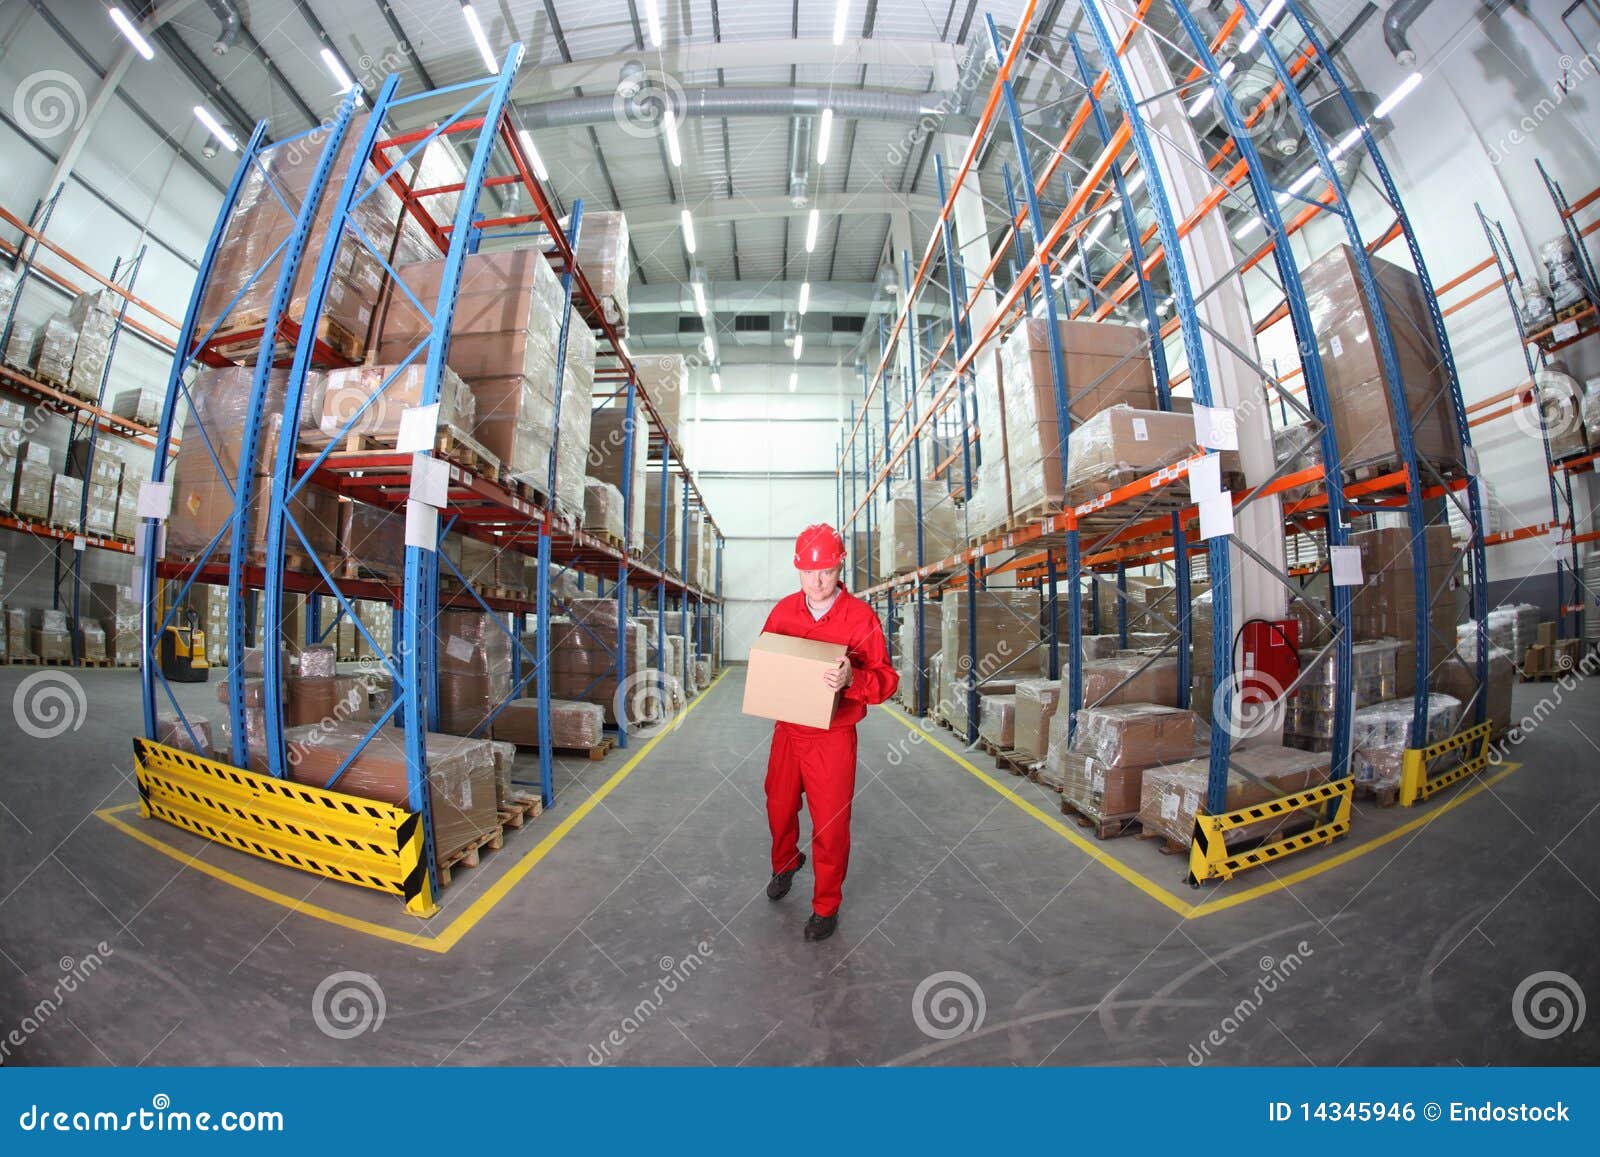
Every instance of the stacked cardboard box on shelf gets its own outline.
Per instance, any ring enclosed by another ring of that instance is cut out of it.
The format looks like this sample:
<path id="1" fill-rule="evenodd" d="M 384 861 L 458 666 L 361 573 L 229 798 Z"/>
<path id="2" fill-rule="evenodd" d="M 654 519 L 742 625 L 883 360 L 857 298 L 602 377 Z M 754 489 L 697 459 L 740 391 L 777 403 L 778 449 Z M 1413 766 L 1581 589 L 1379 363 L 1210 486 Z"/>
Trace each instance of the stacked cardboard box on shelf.
<path id="1" fill-rule="evenodd" d="M 963 548 L 964 542 L 960 537 L 960 524 L 952 497 L 940 480 L 924 480 L 921 484 L 921 510 L 919 523 L 917 487 L 908 479 L 893 484 L 882 513 L 879 542 L 874 557 L 875 564 L 884 574 L 899 575 L 914 570 L 919 566 L 918 545 L 919 524 L 922 547 L 921 565 L 928 565 L 943 560 Z"/>
<path id="2" fill-rule="evenodd" d="M 141 596 L 138 588 L 131 583 L 119 584 L 95 582 L 89 585 L 90 616 L 104 626 L 107 657 L 117 666 L 139 666 L 142 653 L 141 624 Z"/>
<path id="3" fill-rule="evenodd" d="M 974 362 L 974 396 L 980 447 L 980 460 L 974 472 L 972 491 L 964 506 L 967 535 L 970 541 L 986 537 L 1009 522 L 1014 514 L 1007 457 L 1008 446 L 999 348 L 979 352 Z"/>
<path id="4" fill-rule="evenodd" d="M 1028 514 L 1060 506 L 1065 493 L 1048 322 L 1030 317 L 1010 332 L 1001 346 L 1000 386 L 1003 399 L 1010 505 L 1016 514 Z M 1158 409 L 1148 354 L 1148 337 L 1140 327 L 1064 320 L 1057 325 L 1064 364 L 1069 411 L 1075 425 L 1118 403 L 1149 411 Z"/>
<path id="5" fill-rule="evenodd" d="M 1400 462 L 1397 425 L 1380 356 L 1373 306 L 1362 293 L 1354 255 L 1348 246 L 1338 246 L 1306 269 L 1303 282 L 1327 387 L 1342 468 L 1348 471 L 1367 466 L 1391 466 Z M 1461 448 L 1455 426 L 1454 409 L 1444 394 L 1450 386 L 1421 283 L 1414 273 L 1380 258 L 1369 260 L 1389 322 L 1417 455 L 1443 469 L 1459 468 Z"/>
<path id="6" fill-rule="evenodd" d="M 618 543 L 624 542 L 624 515 L 622 494 L 615 485 L 595 478 L 585 478 L 584 515 L 583 524 L 586 532 L 596 536 L 602 536 Z"/>
<path id="7" fill-rule="evenodd" d="M 600 746 L 604 740 L 604 710 L 597 704 L 577 700 L 551 699 L 550 704 L 550 738 L 552 747 L 581 750 Z M 496 717 L 493 726 L 494 738 L 521 746 L 539 747 L 538 701 L 535 697 L 511 700 Z"/>
<path id="8" fill-rule="evenodd" d="M 979 698 L 979 712 L 978 733 L 980 737 L 999 749 L 1008 751 L 1014 749 L 1015 739 L 1016 695 L 1012 693 L 984 695 Z"/>
<path id="9" fill-rule="evenodd" d="M 682 482 L 680 476 L 674 473 L 667 476 L 665 522 L 663 531 L 662 490 L 662 471 L 650 470 L 643 488 L 644 522 L 643 556 L 648 565 L 659 566 L 668 573 L 677 576 L 681 571 L 681 558 L 679 542 L 682 520 Z"/>
<path id="10" fill-rule="evenodd" d="M 635 360 L 639 385 L 655 410 L 670 438 L 677 442 L 682 399 L 688 388 L 688 372 L 686 359 L 680 355 L 653 355 Z"/>
<path id="11" fill-rule="evenodd" d="M 43 661 L 69 661 L 72 656 L 72 646 L 66 612 L 62 610 L 46 609 L 35 609 L 30 613 L 29 646 L 33 654 Z"/>
<path id="12" fill-rule="evenodd" d="M 82 479 L 86 500 L 83 533 L 107 538 L 115 533 L 117 507 L 124 471 L 124 442 L 110 438 L 96 438 L 91 458 L 88 440 L 81 439 L 72 443 L 69 450 L 68 473 L 75 478 Z"/>
<path id="13" fill-rule="evenodd" d="M 1330 773 L 1328 755 L 1268 744 L 1234 748 L 1226 786 L 1225 809 L 1232 811 L 1290 793 L 1306 790 L 1326 781 Z M 1148 769 L 1143 773 L 1138 817 L 1146 832 L 1161 834 L 1173 843 L 1187 847 L 1192 840 L 1195 814 L 1205 805 L 1209 782 L 1209 762 L 1204 757 Z M 1224 838 L 1228 845 L 1273 837 L 1303 812 L 1296 812 L 1231 829 Z"/>
<path id="14" fill-rule="evenodd" d="M 1490 739 L 1495 740 L 1507 734 L 1511 726 L 1513 689 L 1516 681 L 1516 666 L 1509 651 L 1491 646 L 1488 652 L 1486 701 L 1486 720 L 1490 725 Z M 1465 708 L 1479 691 L 1475 663 L 1477 651 L 1474 642 L 1457 647 L 1457 659 L 1444 663 L 1435 677 L 1439 690 L 1459 700 L 1463 706 L 1462 725 L 1470 725 L 1472 721 Z"/>
<path id="15" fill-rule="evenodd" d="M 600 299 L 605 316 L 617 329 L 619 336 L 626 336 L 629 310 L 628 288 L 631 277 L 631 258 L 628 227 L 625 214 L 614 211 L 585 211 L 574 256 L 591 288 Z"/>
<path id="16" fill-rule="evenodd" d="M 225 560 L 231 547 L 234 498 L 229 491 L 240 472 L 238 430 L 244 426 L 249 407 L 253 371 L 245 367 L 202 368 L 188 390 L 193 407 L 173 467 L 173 502 L 165 540 L 168 557 L 193 560 L 217 537 L 212 559 Z M 264 557 L 272 480 L 286 399 L 287 370 L 275 370 L 269 375 L 257 456 L 250 473 L 250 507 L 246 551 L 254 560 Z M 318 557 L 328 566 L 337 563 L 338 499 L 330 492 L 311 484 L 300 488 L 288 509 Z M 291 569 L 314 569 L 297 534 L 285 539 Z M 310 395 L 302 411 L 301 436 L 316 422 L 320 407 Z"/>
<path id="17" fill-rule="evenodd" d="M 439 714 L 441 731 L 459 735 L 475 735 L 497 706 L 509 696 L 511 677 L 510 639 L 492 616 L 473 611 L 443 610 L 438 617 Z"/>
<path id="18" fill-rule="evenodd" d="M 58 474 L 52 477 L 49 523 L 61 529 L 78 532 L 82 529 L 82 507 L 84 496 L 84 482 L 80 479 Z"/>
<path id="19" fill-rule="evenodd" d="M 21 608 L 9 607 L 4 610 L 7 655 L 12 662 L 37 658 L 32 648 L 29 633 L 29 616 L 27 610 Z"/>
<path id="20" fill-rule="evenodd" d="M 102 289 L 77 295 L 67 317 L 76 333 L 70 372 L 67 385 L 70 392 L 88 400 L 97 400 L 110 350 L 110 343 L 116 324 L 117 305 L 110 290 Z"/>
<path id="21" fill-rule="evenodd" d="M 31 439 L 17 444 L 15 479 L 11 500 L 11 509 L 21 518 L 43 523 L 50 521 L 54 476 L 52 466 L 53 456 L 50 447 L 36 440 Z"/>
<path id="22" fill-rule="evenodd" d="M 1131 703 L 1118 706 L 1082 709 L 1078 715 L 1076 737 L 1070 745 L 1066 741 L 1068 719 L 1059 711 L 1052 721 L 1047 766 L 1050 780 L 1060 783 L 1064 799 L 1085 816 L 1098 822 L 1132 818 L 1138 811 L 1146 770 L 1204 756 L 1210 738 L 1204 722 L 1189 711 L 1148 703 Z"/>
<path id="23" fill-rule="evenodd" d="M 69 383 L 77 340 L 77 333 L 71 321 L 66 315 L 52 314 L 35 332 L 32 345 L 28 355 L 28 366 L 38 378 L 65 389 Z"/>
<path id="24" fill-rule="evenodd" d="M 617 676 L 619 626 L 616 602 L 610 598 L 575 598 L 568 603 L 569 617 L 554 617 L 550 624 L 551 695 L 560 699 L 587 701 L 603 708 L 606 723 L 616 723 L 615 700 L 620 685 Z M 623 629 L 623 677 L 631 690 L 649 681 L 639 674 L 648 669 L 649 648 L 654 639 L 655 620 L 629 619 Z M 660 702 L 651 700 L 650 687 L 644 686 L 635 694 L 628 695 L 623 705 L 630 724 L 654 718 Z M 528 635 L 523 642 L 532 649 L 535 639 Z"/>
<path id="25" fill-rule="evenodd" d="M 345 499 L 338 502 L 338 552 L 345 577 L 360 577 L 397 581 L 403 577 L 405 558 L 405 527 L 403 514 L 357 501 Z"/>
<path id="26" fill-rule="evenodd" d="M 899 681 L 896 698 L 910 709 L 915 709 L 917 669 L 916 661 L 917 651 L 918 602 L 921 601 L 922 667 L 926 682 L 922 707 L 926 709 L 937 700 L 940 690 L 932 673 L 932 658 L 938 654 L 942 645 L 942 604 L 927 600 L 912 599 L 897 608 L 899 620 L 895 643 L 895 664 Z"/>
<path id="27" fill-rule="evenodd" d="M 987 684 L 995 694 L 1010 691 L 1018 679 L 1041 673 L 1039 644 L 1040 596 L 1036 590 L 990 590 L 975 593 L 977 651 L 974 655 L 969 645 L 968 599 L 964 593 L 943 599 L 940 605 L 940 649 L 942 657 L 941 683 L 937 699 L 944 717 L 959 731 L 967 726 L 966 678 L 970 675 L 978 681 L 981 690 Z"/>
<path id="28" fill-rule="evenodd" d="M 631 509 L 627 511 L 626 541 L 630 550 L 641 551 L 644 545 L 646 518 L 645 502 L 648 443 L 647 422 L 635 417 L 630 438 L 625 407 L 610 406 L 591 412 L 588 470 L 592 478 L 615 487 L 620 495 L 625 484 L 630 487 Z M 625 452 L 631 449 L 631 461 Z"/>
<path id="29" fill-rule="evenodd" d="M 117 417 L 146 426 L 154 426 L 160 419 L 162 404 L 161 397 L 154 393 L 147 392 L 139 387 L 118 391 L 113 398 L 110 409 Z"/>
<path id="30" fill-rule="evenodd" d="M 1015 692 L 1016 713 L 1015 724 L 1015 749 L 1018 755 L 1034 761 L 1043 760 L 1050 749 L 1051 724 L 1058 711 L 1062 687 L 1062 680 L 1029 679 L 1018 681 Z"/>
<path id="31" fill-rule="evenodd" d="M 1384 527 L 1352 533 L 1350 543 L 1361 550 L 1364 584 L 1354 590 L 1352 600 L 1352 629 L 1356 640 L 1397 639 L 1402 642 L 1396 657 L 1396 694 L 1401 697 L 1412 695 L 1416 688 L 1415 630 L 1419 617 L 1428 619 L 1430 634 L 1430 669 L 1437 669 L 1456 639 L 1458 593 L 1452 580 L 1447 586 L 1454 551 L 1448 526 L 1436 525 L 1425 528 L 1430 608 L 1419 605 L 1414 583 L 1412 533 L 1407 527 Z M 1435 599 L 1432 595 L 1445 588 Z"/>
<path id="32" fill-rule="evenodd" d="M 39 329 L 37 323 L 18 317 L 13 321 L 11 333 L 4 352 L 4 364 L 23 373 L 32 372 L 31 360 L 34 341 Z"/>
<path id="33" fill-rule="evenodd" d="M 850 549 L 849 589 L 859 592 L 874 584 L 873 571 L 875 567 L 869 564 L 869 549 L 868 545 L 870 537 L 866 530 L 852 530 Z M 873 557 L 870 561 L 875 564 L 877 560 Z"/>
<path id="34" fill-rule="evenodd" d="M 222 345 L 225 356 L 252 359 L 258 342 L 247 335 L 260 326 L 269 312 L 277 277 L 257 274 L 296 225 L 279 196 L 298 209 L 304 200 L 320 158 L 320 137 L 315 145 L 299 138 L 264 149 L 247 174 L 218 250 L 218 259 L 200 306 L 197 332 L 239 333 L 242 339 L 233 346 Z M 355 361 L 365 355 L 373 315 L 386 281 L 383 267 L 352 230 L 346 230 L 334 262 L 318 336 L 340 354 Z M 366 196 L 352 213 L 353 222 L 381 253 L 391 253 L 401 216 L 400 200 L 386 183 Z M 337 180 L 324 190 L 305 245 L 307 254 L 322 253 L 337 198 Z M 283 317 L 295 325 L 303 320 L 318 261 L 303 260 Z M 332 172 L 349 172 L 362 130 L 353 123 Z M 369 163 L 363 174 L 369 183 L 379 175 Z"/>

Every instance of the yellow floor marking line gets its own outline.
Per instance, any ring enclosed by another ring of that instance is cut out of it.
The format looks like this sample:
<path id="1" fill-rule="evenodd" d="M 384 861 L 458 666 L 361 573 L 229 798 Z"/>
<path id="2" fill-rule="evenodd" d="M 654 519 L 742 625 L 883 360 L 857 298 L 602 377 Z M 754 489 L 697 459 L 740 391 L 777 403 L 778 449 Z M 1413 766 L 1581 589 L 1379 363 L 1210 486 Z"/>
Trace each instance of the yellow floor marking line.
<path id="1" fill-rule="evenodd" d="M 1193 905 L 1108 852 L 1065 823 L 1025 799 L 936 738 L 915 719 L 899 709 L 883 706 L 883 711 L 964 770 L 1093 859 L 1165 907 L 1187 919 L 1197 919 L 1255 900 L 1354 860 L 1433 821 L 1491 787 L 1523 766 L 1519 763 L 1507 763 L 1492 777 L 1484 778 L 1444 802 L 1396 828 L 1348 848 L 1316 864 L 1267 881 L 1231 895 Z"/>
<path id="2" fill-rule="evenodd" d="M 729 672 L 726 668 L 688 704 L 672 727 L 653 736 L 595 791 L 569 813 L 562 821 L 436 935 L 417 934 L 355 917 L 311 903 L 246 878 L 224 868 L 197 859 L 195 854 L 161 840 L 140 825 L 130 824 L 120 817 L 139 808 L 136 802 L 99 810 L 95 815 L 114 828 L 190 868 L 257 897 L 299 913 L 354 931 L 411 947 L 442 954 L 450 951 L 568 834 L 638 767 L 659 742 L 671 734 L 688 714 L 698 707 Z"/>

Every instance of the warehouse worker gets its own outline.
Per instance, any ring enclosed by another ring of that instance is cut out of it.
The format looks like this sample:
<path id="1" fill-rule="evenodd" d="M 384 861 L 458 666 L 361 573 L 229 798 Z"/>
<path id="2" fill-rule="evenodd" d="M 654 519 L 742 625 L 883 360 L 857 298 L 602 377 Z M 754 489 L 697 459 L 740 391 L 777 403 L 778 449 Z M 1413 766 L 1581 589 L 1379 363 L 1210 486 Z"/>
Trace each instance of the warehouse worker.
<path id="1" fill-rule="evenodd" d="M 796 539 L 794 565 L 800 573 L 800 590 L 781 599 L 766 619 L 765 632 L 842 644 L 849 650 L 838 666 L 821 676 L 828 688 L 841 692 L 828 729 L 778 721 L 775 725 L 765 786 L 772 843 L 772 876 L 766 890 L 769 900 L 782 900 L 807 857 L 798 851 L 799 813 L 803 793 L 812 820 L 812 852 L 815 877 L 813 912 L 804 929 L 805 940 L 818 942 L 834 934 L 849 854 L 851 808 L 855 786 L 857 743 L 855 726 L 870 705 L 882 702 L 896 691 L 899 677 L 891 665 L 882 628 L 870 606 L 841 587 L 845 549 L 841 537 L 831 526 L 816 523 L 802 531 Z"/>

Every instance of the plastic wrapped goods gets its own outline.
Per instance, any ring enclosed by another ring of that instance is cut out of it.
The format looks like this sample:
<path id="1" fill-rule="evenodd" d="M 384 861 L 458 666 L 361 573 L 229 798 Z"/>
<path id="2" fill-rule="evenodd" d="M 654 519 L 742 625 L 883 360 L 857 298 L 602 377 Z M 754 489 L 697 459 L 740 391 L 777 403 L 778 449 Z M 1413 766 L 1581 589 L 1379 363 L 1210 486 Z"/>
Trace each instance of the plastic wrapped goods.
<path id="1" fill-rule="evenodd" d="M 330 790 L 408 808 L 409 792 L 403 730 L 383 727 L 351 760 L 351 754 L 367 733 L 366 724 L 339 724 L 330 728 L 315 725 L 285 729 L 285 739 L 290 751 L 290 778 L 315 787 L 325 787 L 348 758 L 349 766 Z M 451 854 L 498 828 L 495 751 L 489 741 L 428 732 L 425 738 L 430 803 L 436 854 L 442 864 Z"/>
<path id="2" fill-rule="evenodd" d="M 1030 317 L 1014 328 L 1001 345 L 1001 381 L 1011 505 L 1019 514 L 1060 504 L 1064 496 L 1061 446 L 1048 322 Z M 1140 327 L 1064 320 L 1058 323 L 1069 409 L 1074 425 L 1113 405 L 1124 404 L 1147 410 L 1158 409 L 1148 355 L 1148 338 Z"/>
<path id="3" fill-rule="evenodd" d="M 916 707 L 914 700 L 917 690 L 917 599 L 898 607 L 897 612 L 899 618 L 894 659 L 899 679 L 898 697 L 909 706 Z M 921 600 L 922 668 L 927 680 L 922 706 L 924 710 L 939 694 L 938 682 L 932 671 L 931 660 L 942 647 L 942 605 L 929 600 Z"/>
<path id="4" fill-rule="evenodd" d="M 339 551 L 348 573 L 367 577 L 396 580 L 403 576 L 405 559 L 404 514 L 354 501 L 344 501 L 339 503 Z"/>
<path id="5" fill-rule="evenodd" d="M 639 386 L 647 397 L 671 438 L 676 441 L 682 399 L 688 387 L 688 374 L 687 363 L 683 355 L 653 355 L 637 359 L 634 364 L 637 372 Z"/>
<path id="6" fill-rule="evenodd" d="M 644 558 L 651 566 L 659 566 L 672 575 L 679 575 L 681 570 L 681 557 L 679 540 L 683 512 L 682 508 L 681 479 L 678 474 L 669 474 L 666 481 L 665 520 L 663 524 L 662 497 L 662 471 L 652 470 L 648 473 L 643 490 L 644 520 Z"/>
<path id="7" fill-rule="evenodd" d="M 897 575 L 918 569 L 918 497 L 916 488 L 909 479 L 894 484 L 883 510 L 878 547 L 873 562 L 884 573 Z M 921 566 L 936 563 L 960 551 L 965 545 L 953 500 L 940 481 L 924 480 L 921 485 Z"/>
<path id="8" fill-rule="evenodd" d="M 576 521 L 581 521 L 584 509 L 586 472 L 588 464 L 592 405 L 592 391 L 569 367 L 564 376 L 560 404 L 559 436 L 556 443 L 556 500 L 559 507 Z"/>
<path id="9" fill-rule="evenodd" d="M 332 370 L 326 375 L 318 424 L 323 440 L 354 434 L 370 438 L 383 445 L 392 445 L 398 433 L 402 416 L 407 408 L 422 405 L 427 368 L 416 361 L 398 370 L 392 365 L 365 365 Z M 473 392 L 457 374 L 447 368 L 440 381 L 438 426 L 441 430 L 449 429 L 453 434 L 471 436 L 477 416 Z M 393 379 L 385 388 L 384 384 L 393 374 Z"/>
<path id="10" fill-rule="evenodd" d="M 161 398 L 140 388 L 133 388 L 118 391 L 114 397 L 111 408 L 116 416 L 144 425 L 153 426 L 159 421 L 162 403 Z"/>
<path id="11" fill-rule="evenodd" d="M 585 478 L 584 529 L 591 534 L 608 537 L 620 543 L 624 538 L 622 494 L 615 486 L 595 478 Z"/>
<path id="12" fill-rule="evenodd" d="M 476 403 L 476 419 L 472 434 L 482 446 L 499 460 L 502 477 L 531 486 L 543 494 L 549 487 L 551 439 L 555 410 L 555 395 L 548 383 L 526 375 L 478 377 L 472 388 Z"/>
<path id="13" fill-rule="evenodd" d="M 1412 731 L 1414 703 L 1410 698 L 1365 707 L 1355 713 L 1352 728 L 1352 768 L 1357 781 L 1385 787 L 1397 785 L 1400 781 L 1404 752 L 1409 747 L 1423 747 L 1442 741 L 1455 733 L 1461 714 L 1461 701 L 1450 695 L 1435 692 L 1429 694 L 1426 716 L 1426 736 L 1413 739 Z M 1460 752 L 1437 756 L 1430 764 L 1430 772 L 1460 759 Z"/>
<path id="14" fill-rule="evenodd" d="M 1083 663 L 1083 703 L 1087 706 L 1107 706 L 1131 703 L 1153 703 L 1169 706 L 1177 706 L 1177 661 L 1175 657 L 1151 659 L 1143 656 L 1128 656 L 1096 660 Z"/>
<path id="15" fill-rule="evenodd" d="M 172 714 L 162 714 L 157 716 L 156 742 L 168 747 L 209 758 L 215 749 L 211 724 L 209 719 L 203 716 L 186 716 L 182 719 Z"/>
<path id="16" fill-rule="evenodd" d="M 640 552 L 644 546 L 646 512 L 642 498 L 647 488 L 647 429 L 645 423 L 636 418 L 630 435 L 625 407 L 610 406 L 591 411 L 588 475 L 615 487 L 620 495 L 625 484 L 630 487 L 631 509 L 625 512 L 627 546 L 631 551 Z M 627 453 L 631 448 L 631 462 Z"/>
<path id="17" fill-rule="evenodd" d="M 439 614 L 438 642 L 440 729 L 455 734 L 475 734 L 487 718 L 510 695 L 511 677 L 510 639 L 493 617 L 477 612 L 446 610 Z"/>
<path id="18" fill-rule="evenodd" d="M 7 608 L 4 612 L 7 653 L 12 661 L 35 658 L 30 643 L 27 611 L 19 608 Z"/>
<path id="19" fill-rule="evenodd" d="M 552 375 L 563 300 L 559 279 L 537 248 L 468 256 L 464 261 L 452 319 L 448 363 L 469 380 L 475 376 L 526 372 L 520 363 L 528 347 L 512 342 L 511 335 L 527 335 L 531 348 L 548 352 Z M 418 313 L 408 294 L 398 290 L 392 294 L 383 322 L 381 357 L 401 357 L 431 332 L 431 321 Z M 447 262 L 440 260 L 409 264 L 398 270 L 405 286 L 431 314 L 436 309 Z"/>
<path id="20" fill-rule="evenodd" d="M 550 734 L 552 747 L 578 749 L 597 747 L 604 741 L 604 710 L 597 704 L 575 700 L 551 699 L 550 704 Z M 496 718 L 493 725 L 495 737 L 518 745 L 535 747 L 539 745 L 538 722 L 538 700 L 534 698 L 512 700 Z"/>
<path id="21" fill-rule="evenodd" d="M 981 695 L 979 702 L 979 736 L 1002 750 L 1014 749 L 1016 708 L 1016 695 L 1012 694 Z"/>
<path id="22" fill-rule="evenodd" d="M 66 315 L 56 314 L 49 317 L 35 334 L 28 364 L 39 378 L 66 387 L 71 376 L 72 364 L 77 342 L 77 332 Z"/>
<path id="23" fill-rule="evenodd" d="M 1318 350 L 1327 385 L 1341 465 L 1345 470 L 1395 464 L 1400 460 L 1397 425 L 1380 356 L 1373 310 L 1361 289 L 1353 253 L 1348 246 L 1339 246 L 1312 264 L 1303 275 L 1306 298 L 1318 339 Z M 1452 404 L 1443 395 L 1450 387 L 1420 281 L 1413 272 L 1378 258 L 1369 260 L 1388 318 L 1417 454 L 1442 467 L 1460 467 L 1460 450 Z"/>
<path id="24" fill-rule="evenodd" d="M 1209 742 L 1209 731 L 1205 723 L 1190 711 L 1151 703 L 1129 703 L 1115 706 L 1083 709 L 1079 712 L 1073 750 L 1094 758 L 1106 767 L 1144 767 L 1192 758 L 1202 754 Z"/>
<path id="25" fill-rule="evenodd" d="M 575 258 L 590 287 L 600 299 L 606 318 L 625 334 L 629 311 L 628 288 L 631 277 L 631 261 L 628 224 L 622 212 L 586 211 L 583 216 Z"/>
<path id="26" fill-rule="evenodd" d="M 1491 739 L 1497 739 L 1507 733 L 1511 727 L 1513 689 L 1516 681 L 1516 668 L 1510 652 L 1492 647 L 1489 651 L 1486 717 L 1491 726 Z M 1460 722 L 1464 727 L 1473 723 L 1466 706 L 1479 691 L 1475 666 L 1476 647 L 1475 643 L 1458 647 L 1457 654 L 1461 661 L 1450 660 L 1440 668 L 1435 681 L 1441 691 L 1459 700 L 1464 707 Z"/>
<path id="27" fill-rule="evenodd" d="M 1330 772 L 1328 755 L 1267 744 L 1233 750 L 1229 760 L 1249 776 L 1230 768 L 1226 785 L 1225 810 L 1231 811 L 1316 786 L 1326 781 Z M 1148 833 L 1158 833 L 1185 847 L 1192 841 L 1195 814 L 1205 805 L 1209 782 L 1209 762 L 1202 758 L 1144 770 L 1138 819 Z M 1300 813 L 1294 812 L 1229 830 L 1224 839 L 1231 846 L 1254 839 L 1269 839 Z"/>
<path id="28" fill-rule="evenodd" d="M 1582 302 L 1588 296 L 1583 283 L 1583 276 L 1569 237 L 1562 233 L 1540 245 L 1540 259 L 1544 267 L 1554 310 L 1558 312 L 1566 310 Z"/>
<path id="29" fill-rule="evenodd" d="M 19 317 L 13 321 L 11 333 L 6 345 L 4 360 L 6 365 L 24 372 L 32 370 L 31 362 L 34 342 L 39 330 L 38 324 Z"/>
<path id="30" fill-rule="evenodd" d="M 1060 680 L 1031 679 L 1018 681 L 1015 692 L 1015 736 L 1014 747 L 1019 756 L 1038 760 L 1044 758 L 1048 750 L 1050 725 L 1058 710 L 1062 684 Z"/>
<path id="31" fill-rule="evenodd" d="M 1351 616 L 1355 639 L 1398 639 L 1401 645 L 1396 657 L 1396 693 L 1401 697 L 1412 694 L 1416 685 L 1415 633 L 1418 618 L 1428 618 L 1430 637 L 1430 669 L 1436 669 L 1456 636 L 1459 591 L 1445 586 L 1447 577 L 1457 564 L 1448 525 L 1430 525 L 1425 531 L 1430 606 L 1419 606 L 1415 588 L 1411 530 L 1405 527 L 1384 527 L 1352 533 L 1350 543 L 1361 550 L 1364 584 L 1353 591 Z"/>
<path id="32" fill-rule="evenodd" d="M 76 532 L 82 529 L 80 519 L 84 494 L 84 485 L 81 479 L 55 474 L 52 483 L 49 522 L 58 527 Z"/>
<path id="33" fill-rule="evenodd" d="M 1184 413 L 1142 410 L 1120 405 L 1104 409 L 1073 429 L 1069 438 L 1068 501 L 1074 503 L 1087 501 L 1198 452 L 1192 415 Z M 1238 456 L 1232 451 L 1222 453 L 1222 470 L 1238 471 Z"/>
<path id="34" fill-rule="evenodd" d="M 943 655 L 946 686 L 940 689 L 940 700 L 960 700 L 957 709 L 964 712 L 965 697 L 961 689 L 969 672 L 981 682 L 994 678 L 1019 679 L 1041 674 L 1039 639 L 1040 597 L 1036 590 L 988 590 L 975 594 L 977 654 L 972 656 L 969 645 L 968 598 L 964 591 L 945 596 L 940 605 L 939 647 Z"/>

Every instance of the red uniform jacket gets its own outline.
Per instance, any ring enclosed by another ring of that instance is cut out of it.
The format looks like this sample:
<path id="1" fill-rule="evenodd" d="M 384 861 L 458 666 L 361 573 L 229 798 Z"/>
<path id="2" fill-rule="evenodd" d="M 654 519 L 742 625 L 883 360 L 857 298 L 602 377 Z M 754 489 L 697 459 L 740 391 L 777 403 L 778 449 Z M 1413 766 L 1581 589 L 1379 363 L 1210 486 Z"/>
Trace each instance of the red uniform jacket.
<path id="1" fill-rule="evenodd" d="M 827 731 L 853 726 L 866 715 L 866 706 L 883 702 L 898 688 L 898 675 L 890 663 L 886 642 L 879 620 L 868 604 L 841 588 L 836 599 L 821 619 L 813 619 L 802 590 L 781 598 L 770 613 L 762 631 L 846 645 L 853 672 L 851 684 L 843 690 Z M 779 724 L 805 733 L 823 730 L 796 724 Z"/>

